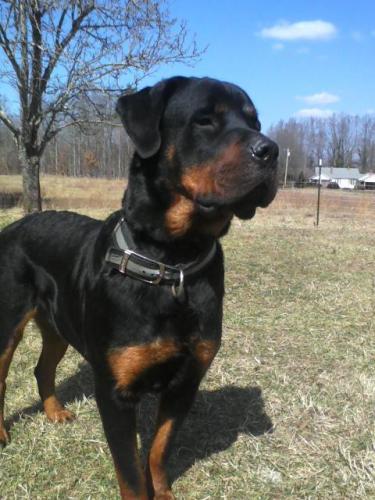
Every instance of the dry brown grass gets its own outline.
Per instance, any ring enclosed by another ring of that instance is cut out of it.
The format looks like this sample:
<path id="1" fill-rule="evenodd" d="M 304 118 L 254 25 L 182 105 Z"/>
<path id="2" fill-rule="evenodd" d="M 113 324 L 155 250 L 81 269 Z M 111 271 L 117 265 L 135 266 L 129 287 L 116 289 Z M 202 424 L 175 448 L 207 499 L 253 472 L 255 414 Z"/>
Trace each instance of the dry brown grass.
<path id="1" fill-rule="evenodd" d="M 91 209 L 107 212 L 118 208 L 126 184 L 125 180 L 113 179 L 78 178 L 59 176 L 41 175 L 41 187 L 45 209 Z M 322 219 L 346 218 L 351 219 L 371 217 L 375 214 L 375 192 L 354 191 L 352 192 L 337 190 L 321 189 L 321 209 Z M 294 189 L 280 190 L 274 202 L 268 210 L 273 215 L 284 215 L 288 213 L 296 215 L 296 210 L 301 218 L 316 217 L 317 190 L 312 188 L 304 189 Z M 0 193 L 22 193 L 22 178 L 17 175 L 6 176 L 0 174 Z"/>
<path id="2" fill-rule="evenodd" d="M 99 209 L 104 208 L 105 210 L 118 208 L 126 183 L 125 180 L 111 179 L 78 178 L 59 176 L 41 175 L 41 188 L 43 200 L 43 205 L 45 209 L 70 209 L 72 210 L 80 208 L 90 209 Z M 0 175 L 0 193 L 20 194 L 22 190 L 22 180 L 20 176 L 16 175 L 8 176 Z"/>
<path id="3" fill-rule="evenodd" d="M 322 219 L 339 219 L 348 218 L 349 220 L 362 219 L 374 217 L 375 213 L 375 192 L 367 191 L 349 191 L 321 189 L 321 211 Z M 317 189 L 311 188 L 303 189 L 288 189 L 279 191 L 275 200 L 270 208 L 272 214 L 282 213 L 289 211 L 292 213 L 298 210 L 303 217 L 316 217 L 317 195 Z"/>
<path id="4" fill-rule="evenodd" d="M 202 387 L 195 405 L 176 442 L 170 468 L 177 498 L 190 500 L 217 499 L 333 499 L 375 498 L 375 270 L 375 193 L 322 192 L 321 225 L 314 227 L 316 190 L 280 191 L 271 208 L 260 210 L 252 222 L 235 221 L 230 233 L 223 241 L 226 255 L 226 290 L 223 345 Z M 13 441 L 0 455 L 0 497 L 6 499 L 93 499 L 116 498 L 117 490 L 114 472 L 93 399 L 90 371 L 71 350 L 58 370 L 59 392 L 79 418 L 70 425 L 57 426 L 46 422 L 37 403 L 37 393 L 32 374 L 40 346 L 39 334 L 31 324 L 16 356 L 9 378 L 7 413 Z M 152 398 L 142 404 L 140 411 L 142 417 L 141 434 L 146 444 L 150 438 L 149 424 L 153 421 L 154 402 Z M 79 211 L 103 217 L 120 203 L 122 182 L 115 187 L 119 196 L 114 207 L 101 198 L 99 208 Z M 19 208 L 1 212 L 0 225 L 20 215 Z M 93 191 L 101 197 L 100 181 L 92 181 Z"/>

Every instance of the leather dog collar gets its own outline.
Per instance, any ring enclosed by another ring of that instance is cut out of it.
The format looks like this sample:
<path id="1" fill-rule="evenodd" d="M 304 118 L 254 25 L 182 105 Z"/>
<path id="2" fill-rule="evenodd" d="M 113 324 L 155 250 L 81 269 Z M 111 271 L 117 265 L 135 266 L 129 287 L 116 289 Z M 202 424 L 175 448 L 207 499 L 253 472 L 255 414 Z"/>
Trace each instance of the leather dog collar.
<path id="1" fill-rule="evenodd" d="M 121 273 L 139 281 L 154 285 L 167 285 L 171 286 L 172 293 L 177 298 L 183 297 L 185 279 L 197 275 L 203 268 L 209 264 L 216 254 L 217 245 L 215 240 L 208 252 L 200 256 L 194 261 L 187 264 L 172 266 L 147 257 L 139 253 L 134 250 L 135 245 L 128 226 L 123 217 L 117 224 L 112 233 L 112 241 L 113 245 L 108 250 L 105 259 L 110 265 Z"/>

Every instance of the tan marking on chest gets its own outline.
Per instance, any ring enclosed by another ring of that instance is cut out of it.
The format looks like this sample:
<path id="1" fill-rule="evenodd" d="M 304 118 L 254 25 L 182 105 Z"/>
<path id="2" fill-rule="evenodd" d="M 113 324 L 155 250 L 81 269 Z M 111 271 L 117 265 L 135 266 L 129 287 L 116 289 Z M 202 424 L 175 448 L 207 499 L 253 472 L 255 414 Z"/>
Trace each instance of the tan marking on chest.
<path id="1" fill-rule="evenodd" d="M 158 340 L 146 345 L 132 346 L 124 348 L 115 349 L 110 352 L 107 357 L 108 363 L 116 383 L 116 388 L 121 389 L 128 387 L 146 370 L 152 367 L 167 361 L 176 355 L 181 351 L 174 340 Z"/>

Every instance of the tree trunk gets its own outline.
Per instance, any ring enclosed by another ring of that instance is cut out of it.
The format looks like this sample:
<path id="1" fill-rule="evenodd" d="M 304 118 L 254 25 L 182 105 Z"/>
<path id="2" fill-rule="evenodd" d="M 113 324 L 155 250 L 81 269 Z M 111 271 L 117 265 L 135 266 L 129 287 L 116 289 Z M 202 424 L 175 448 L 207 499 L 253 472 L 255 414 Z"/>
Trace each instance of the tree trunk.
<path id="1" fill-rule="evenodd" d="M 19 150 L 19 158 L 21 163 L 23 182 L 23 208 L 26 213 L 41 211 L 42 209 L 39 174 L 40 166 L 40 156 L 28 156 L 25 150 Z"/>
<path id="2" fill-rule="evenodd" d="M 55 172 L 56 176 L 58 173 L 58 140 L 56 135 L 55 140 L 55 156 L 54 160 Z"/>

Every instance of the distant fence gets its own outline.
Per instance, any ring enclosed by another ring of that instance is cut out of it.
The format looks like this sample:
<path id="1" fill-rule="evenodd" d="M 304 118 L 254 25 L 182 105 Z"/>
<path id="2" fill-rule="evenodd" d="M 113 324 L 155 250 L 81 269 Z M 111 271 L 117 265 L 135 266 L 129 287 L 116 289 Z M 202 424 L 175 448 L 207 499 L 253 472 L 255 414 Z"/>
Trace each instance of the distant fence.
<path id="1" fill-rule="evenodd" d="M 375 191 L 375 183 L 369 183 L 366 185 L 357 185 L 352 188 L 340 188 L 337 183 L 321 183 L 321 187 L 325 189 L 341 190 L 350 191 Z M 305 181 L 306 182 L 294 181 L 288 181 L 285 185 L 281 181 L 279 184 L 279 188 L 291 188 L 310 189 L 314 189 L 318 188 L 318 183 L 313 183 Z"/>

